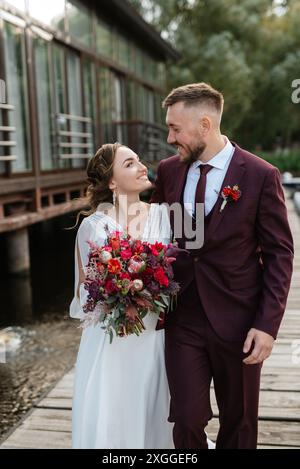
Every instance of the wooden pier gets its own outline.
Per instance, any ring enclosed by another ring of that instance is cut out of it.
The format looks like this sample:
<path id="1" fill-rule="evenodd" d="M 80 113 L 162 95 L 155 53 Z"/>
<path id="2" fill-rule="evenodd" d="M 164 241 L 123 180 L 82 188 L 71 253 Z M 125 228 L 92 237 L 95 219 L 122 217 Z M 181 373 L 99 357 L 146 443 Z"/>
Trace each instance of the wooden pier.
<path id="1" fill-rule="evenodd" d="M 259 423 L 259 448 L 273 449 L 278 448 L 300 448 L 300 223 L 299 218 L 294 209 L 292 201 L 288 199 L 287 203 L 290 223 L 294 238 L 295 250 L 294 273 L 286 311 L 282 325 L 271 356 L 265 363 L 263 367 L 260 400 Z M 1 448 L 50 448 L 65 449 L 71 447 L 71 412 L 74 369 L 71 369 L 46 396 L 41 399 L 2 443 Z M 214 439 L 218 430 L 218 413 L 212 389 L 212 399 L 215 416 L 208 426 L 208 433 L 211 439 Z"/>

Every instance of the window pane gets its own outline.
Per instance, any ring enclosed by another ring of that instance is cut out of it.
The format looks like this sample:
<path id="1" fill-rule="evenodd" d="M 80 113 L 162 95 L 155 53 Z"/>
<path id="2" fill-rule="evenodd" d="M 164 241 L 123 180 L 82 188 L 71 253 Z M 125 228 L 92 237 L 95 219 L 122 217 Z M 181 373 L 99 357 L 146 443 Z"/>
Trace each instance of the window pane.
<path id="1" fill-rule="evenodd" d="M 166 67 L 165 63 L 161 63 L 163 62 L 159 63 L 158 64 L 158 68 L 159 82 L 160 86 L 164 89 L 166 88 Z"/>
<path id="2" fill-rule="evenodd" d="M 92 46 L 92 21 L 91 16 L 88 10 L 84 6 L 73 0 L 72 2 L 67 1 L 67 14 L 69 26 L 70 35 L 79 41 L 88 46 Z"/>
<path id="3" fill-rule="evenodd" d="M 54 152 L 52 137 L 53 133 L 52 124 L 52 117 L 50 88 L 49 65 L 49 52 L 48 50 L 49 44 L 39 38 L 36 38 L 34 44 L 35 57 L 36 87 L 37 98 L 38 116 L 39 148 L 39 152 L 41 164 L 41 169 L 44 170 L 52 169 L 55 167 L 55 163 L 53 159 L 53 150 Z"/>
<path id="4" fill-rule="evenodd" d="M 137 110 L 138 118 L 143 121 L 147 121 L 146 99 L 146 91 L 144 87 L 140 85 L 138 85 L 137 88 Z"/>
<path id="5" fill-rule="evenodd" d="M 113 50 L 112 58 L 118 63 L 119 63 L 119 35 L 115 29 L 113 32 L 112 40 Z"/>
<path id="6" fill-rule="evenodd" d="M 136 119 L 137 115 L 136 114 L 136 95 L 135 91 L 136 85 L 133 81 L 127 81 L 127 116 L 128 120 L 132 120 Z"/>
<path id="7" fill-rule="evenodd" d="M 32 17 L 53 28 L 53 29 L 57 29 L 63 32 L 64 30 L 65 4 L 65 0 L 51 0 L 49 3 L 48 1 L 45 9 L 45 3 L 39 0 L 29 0 L 29 13 Z"/>
<path id="8" fill-rule="evenodd" d="M 90 125 L 87 126 L 88 133 L 93 134 L 84 141 L 92 143 L 90 150 L 93 154 L 95 152 L 94 137 L 95 133 L 94 128 L 95 130 L 95 106 L 96 104 L 95 99 L 96 93 L 95 89 L 94 64 L 89 61 L 85 61 L 84 64 L 83 75 L 84 73 L 84 91 L 85 113 L 86 116 L 91 117 L 92 121 Z"/>
<path id="9" fill-rule="evenodd" d="M 125 84 L 123 79 L 119 75 L 114 75 L 113 85 L 112 116 L 113 121 L 116 126 L 116 135 L 117 141 L 122 143 L 127 144 L 126 131 L 124 124 L 117 124 L 121 122 L 119 121 L 124 121 L 126 117 L 125 98 L 125 90 L 124 88 Z"/>
<path id="10" fill-rule="evenodd" d="M 66 81 L 64 63 L 64 49 L 56 45 L 53 45 L 53 52 L 54 74 L 54 84 L 53 88 L 55 95 L 55 123 L 57 132 L 62 131 L 67 131 L 68 127 L 66 118 L 58 116 L 57 114 L 63 114 L 67 113 L 66 96 Z M 67 168 L 71 167 L 71 163 L 68 159 L 64 160 L 59 158 L 61 151 L 57 145 L 58 141 L 55 142 L 54 157 L 56 162 L 56 166 L 60 168 Z"/>
<path id="11" fill-rule="evenodd" d="M 90 125 L 77 118 L 83 117 L 82 97 L 81 92 L 80 60 L 78 55 L 74 53 L 68 52 L 67 57 L 68 88 L 69 114 L 78 119 L 69 119 L 69 125 L 68 129 L 72 132 L 76 133 L 80 132 L 81 133 L 88 132 Z M 81 136 L 72 135 L 69 142 L 72 146 L 64 149 L 64 153 L 76 155 L 91 153 L 91 149 L 81 146 L 85 143 Z M 72 167 L 85 167 L 85 160 L 79 157 L 74 157 L 72 160 Z"/>
<path id="12" fill-rule="evenodd" d="M 156 82 L 157 78 L 157 69 L 155 60 L 154 60 L 150 57 L 149 56 L 148 66 L 148 70 L 149 80 L 153 82 Z"/>
<path id="13" fill-rule="evenodd" d="M 4 48 L 6 69 L 7 99 L 8 104 L 14 105 L 14 110 L 8 112 L 9 121 L 8 119 L 9 126 L 15 127 L 16 131 L 10 134 L 13 141 L 17 142 L 15 146 L 11 148 L 11 154 L 15 154 L 18 156 L 17 160 L 12 162 L 12 168 L 13 172 L 31 170 L 31 161 L 29 145 L 29 130 L 28 125 L 29 121 L 28 116 L 27 83 L 24 43 L 24 35 L 23 30 L 4 21 Z"/>
<path id="14" fill-rule="evenodd" d="M 60 113 L 66 113 L 66 108 L 65 85 L 64 62 L 64 54 L 62 49 L 54 45 L 53 50 L 54 71 L 55 77 L 56 103 L 56 111 Z"/>
<path id="15" fill-rule="evenodd" d="M 97 51 L 98 53 L 111 58 L 113 54 L 113 50 L 112 31 L 109 25 L 107 25 L 103 22 L 100 20 L 97 21 L 96 30 L 96 43 Z"/>
<path id="16" fill-rule="evenodd" d="M 130 68 L 130 64 L 131 58 L 130 54 L 131 50 L 130 48 L 130 44 L 127 38 L 120 36 L 119 39 L 119 62 L 123 67 Z"/>
<path id="17" fill-rule="evenodd" d="M 112 74 L 109 69 L 101 68 L 99 76 L 100 80 L 100 94 L 101 112 L 100 114 L 101 118 L 101 122 L 103 143 L 113 141 L 112 116 L 112 92 L 111 88 L 112 80 Z"/>
<path id="18" fill-rule="evenodd" d="M 155 97 L 155 121 L 159 124 L 165 124 L 165 112 L 162 107 L 163 96 L 156 94 Z"/>
<path id="19" fill-rule="evenodd" d="M 151 90 L 147 89 L 146 90 L 146 116 L 147 122 L 155 122 L 155 105 L 154 94 Z"/>
<path id="20" fill-rule="evenodd" d="M 135 72 L 135 50 L 133 42 L 129 40 L 128 46 L 129 62 L 129 67 L 132 72 Z"/>
<path id="21" fill-rule="evenodd" d="M 136 72 L 139 77 L 143 77 L 144 75 L 145 70 L 144 69 L 144 55 L 141 49 L 137 47 L 135 53 L 135 60 Z"/>

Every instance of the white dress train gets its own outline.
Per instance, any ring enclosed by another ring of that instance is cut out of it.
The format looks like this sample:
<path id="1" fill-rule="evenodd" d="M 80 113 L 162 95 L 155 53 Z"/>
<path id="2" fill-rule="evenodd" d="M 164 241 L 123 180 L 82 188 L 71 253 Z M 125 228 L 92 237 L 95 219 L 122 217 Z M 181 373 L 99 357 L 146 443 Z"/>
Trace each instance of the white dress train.
<path id="1" fill-rule="evenodd" d="M 114 337 L 111 345 L 108 336 L 99 325 L 87 327 L 82 334 L 75 370 L 75 378 L 72 411 L 72 448 L 97 449 L 174 449 L 172 436 L 173 424 L 168 422 L 170 398 L 164 359 L 164 330 L 156 331 L 157 315 L 149 313 L 144 320 L 146 329 L 139 337 L 132 335 L 125 338 Z M 90 240 L 102 246 L 106 238 L 104 227 L 108 225 L 110 231 L 122 230 L 115 220 L 99 211 L 97 211 L 82 221 L 77 234 L 75 246 L 75 280 L 74 297 L 70 306 L 70 316 L 79 319 L 83 317 L 82 306 L 86 299 L 87 291 L 80 285 L 78 298 L 77 291 L 79 283 L 78 254 L 79 252 L 83 268 L 87 264 L 89 247 L 86 241 Z M 142 239 L 143 241 L 169 243 L 171 235 L 169 220 L 165 207 L 155 204 L 151 204 Z"/>

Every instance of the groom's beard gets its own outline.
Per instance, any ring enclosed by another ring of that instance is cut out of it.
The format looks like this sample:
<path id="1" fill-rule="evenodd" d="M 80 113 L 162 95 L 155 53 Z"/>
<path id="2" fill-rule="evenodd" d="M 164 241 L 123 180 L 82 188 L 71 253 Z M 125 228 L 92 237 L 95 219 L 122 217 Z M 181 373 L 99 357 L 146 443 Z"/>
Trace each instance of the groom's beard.
<path id="1" fill-rule="evenodd" d="M 186 164 L 189 165 L 198 160 L 203 153 L 206 148 L 206 144 L 204 142 L 200 143 L 195 147 L 193 148 L 187 145 L 184 147 L 181 145 L 177 144 L 177 147 L 185 148 L 183 149 L 187 151 L 186 155 L 180 155 L 180 160 Z"/>

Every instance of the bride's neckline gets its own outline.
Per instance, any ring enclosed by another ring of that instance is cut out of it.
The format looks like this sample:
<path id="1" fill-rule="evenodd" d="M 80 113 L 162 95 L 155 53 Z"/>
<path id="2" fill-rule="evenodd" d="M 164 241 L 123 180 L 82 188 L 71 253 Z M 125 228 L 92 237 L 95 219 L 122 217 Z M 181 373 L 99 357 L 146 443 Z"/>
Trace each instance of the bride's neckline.
<path id="1" fill-rule="evenodd" d="M 135 239 L 143 239 L 145 236 L 146 235 L 149 224 L 150 214 L 152 210 L 152 208 L 154 204 L 150 204 L 150 207 L 149 207 L 147 216 L 143 231 L 143 233 L 138 237 L 133 238 Z M 102 216 L 109 219 L 113 222 L 116 227 L 121 228 L 120 232 L 124 232 L 126 231 L 116 220 L 116 219 L 109 215 L 108 215 L 97 209 L 96 212 L 100 214 Z"/>

